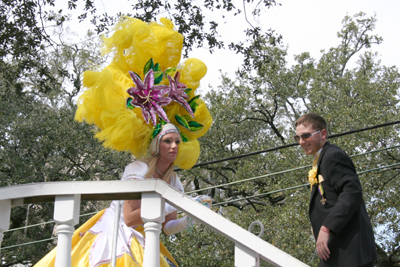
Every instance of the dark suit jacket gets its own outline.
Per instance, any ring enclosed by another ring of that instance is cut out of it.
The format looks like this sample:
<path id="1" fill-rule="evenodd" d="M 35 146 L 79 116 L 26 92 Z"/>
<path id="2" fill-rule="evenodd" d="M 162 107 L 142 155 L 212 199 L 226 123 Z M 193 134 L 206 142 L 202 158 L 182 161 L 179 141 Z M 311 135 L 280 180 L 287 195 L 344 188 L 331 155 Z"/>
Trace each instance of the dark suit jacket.
<path id="1" fill-rule="evenodd" d="M 322 224 L 331 230 L 331 235 L 328 244 L 330 251 L 330 258 L 326 261 L 321 261 L 321 266 L 336 266 L 340 267 L 353 266 L 360 266 L 366 264 L 375 260 L 377 256 L 373 231 L 363 198 L 361 185 L 352 161 L 346 153 L 336 146 L 326 142 L 321 152 L 318 162 L 318 175 L 322 175 L 324 180 L 322 184 L 326 201 L 325 206 L 321 202 L 321 197 L 316 184 L 312 189 L 309 210 L 309 215 L 316 241 Z"/>

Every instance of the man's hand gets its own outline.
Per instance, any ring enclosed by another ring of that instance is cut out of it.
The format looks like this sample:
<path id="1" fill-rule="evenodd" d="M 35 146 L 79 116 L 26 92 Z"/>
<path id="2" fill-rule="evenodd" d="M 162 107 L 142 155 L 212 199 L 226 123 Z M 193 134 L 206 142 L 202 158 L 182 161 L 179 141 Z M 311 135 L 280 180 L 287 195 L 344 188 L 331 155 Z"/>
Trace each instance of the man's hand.
<path id="1" fill-rule="evenodd" d="M 329 258 L 330 252 L 328 247 L 328 243 L 330 234 L 330 230 L 327 227 L 323 226 L 322 226 L 319 232 L 318 238 L 316 243 L 316 247 L 318 255 L 319 255 L 320 259 L 326 260 Z"/>

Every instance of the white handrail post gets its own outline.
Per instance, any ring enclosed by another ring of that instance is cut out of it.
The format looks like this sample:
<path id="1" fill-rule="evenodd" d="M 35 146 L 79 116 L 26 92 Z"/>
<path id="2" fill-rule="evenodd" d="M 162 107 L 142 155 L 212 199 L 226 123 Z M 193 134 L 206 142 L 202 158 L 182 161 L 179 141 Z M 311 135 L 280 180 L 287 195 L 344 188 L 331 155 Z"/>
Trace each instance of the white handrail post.
<path id="1" fill-rule="evenodd" d="M 54 220 L 57 224 L 57 233 L 58 237 L 57 248 L 57 252 L 55 262 L 55 267 L 71 267 L 71 251 L 72 237 L 74 230 L 74 225 L 79 224 L 79 219 L 80 205 L 81 195 L 60 195 L 55 197 Z"/>
<path id="2" fill-rule="evenodd" d="M 164 211 L 164 200 L 159 194 L 155 193 L 142 193 L 141 212 L 141 217 L 144 223 L 144 229 L 145 233 L 146 241 L 144 252 L 143 267 L 160 267 L 160 243 L 161 223 L 165 220 Z"/>
<path id="3" fill-rule="evenodd" d="M 111 261 L 111 267 L 115 267 L 116 265 L 117 255 L 117 247 L 119 227 L 121 212 L 121 201 L 117 200 L 116 202 L 115 209 L 114 221 L 113 236 L 112 248 Z"/>
<path id="4" fill-rule="evenodd" d="M 239 243 L 235 243 L 235 267 L 259 267 L 260 259 L 259 260 L 259 255 L 253 251 L 253 250 L 246 247 Z"/>
<path id="5" fill-rule="evenodd" d="M 3 238 L 4 235 L 3 232 L 9 229 L 10 220 L 11 210 L 11 200 L 7 199 L 5 200 L 0 200 L 0 256 L 1 254 L 1 245 Z M 0 265 L 1 263 L 1 257 L 0 259 Z"/>

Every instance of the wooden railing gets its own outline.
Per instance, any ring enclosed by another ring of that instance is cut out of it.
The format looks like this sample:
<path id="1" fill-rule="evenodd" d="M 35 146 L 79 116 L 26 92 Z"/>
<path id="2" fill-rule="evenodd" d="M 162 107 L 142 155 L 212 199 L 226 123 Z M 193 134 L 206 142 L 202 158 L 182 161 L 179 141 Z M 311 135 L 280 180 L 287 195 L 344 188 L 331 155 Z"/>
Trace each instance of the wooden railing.
<path id="1" fill-rule="evenodd" d="M 142 199 L 141 215 L 144 225 L 146 236 L 146 249 L 144 253 L 143 267 L 159 267 L 159 241 L 162 223 L 164 219 L 164 201 L 216 232 L 222 235 L 235 243 L 235 267 L 248 267 L 259 266 L 260 260 L 264 260 L 276 266 L 303 267 L 307 265 L 221 216 L 178 191 L 159 179 L 144 179 L 146 180 L 112 181 L 56 182 L 28 184 L 0 188 L 0 246 L 3 238 L 3 232 L 9 229 L 11 207 L 32 203 L 54 201 L 54 220 L 57 224 L 58 245 L 55 267 L 71 267 L 71 240 L 74 230 L 74 225 L 78 224 L 79 220 L 80 200 L 115 200 Z"/>

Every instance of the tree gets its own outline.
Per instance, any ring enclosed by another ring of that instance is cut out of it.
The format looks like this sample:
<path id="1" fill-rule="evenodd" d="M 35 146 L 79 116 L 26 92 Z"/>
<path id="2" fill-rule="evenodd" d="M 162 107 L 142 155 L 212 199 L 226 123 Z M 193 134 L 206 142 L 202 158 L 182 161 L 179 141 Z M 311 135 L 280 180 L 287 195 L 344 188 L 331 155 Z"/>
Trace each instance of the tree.
<path id="1" fill-rule="evenodd" d="M 24 1 L 20 0 L 5 0 L 0 3 L 0 23 L 2 27 L 0 31 L 0 61 L 4 64 L 0 70 L 9 82 L 19 77 L 24 72 L 36 67 L 40 72 L 41 90 L 51 90 L 45 86 L 46 81 L 51 81 L 50 69 L 38 58 L 38 52 L 50 45 L 58 45 L 52 39 L 48 29 L 63 26 L 70 16 L 63 10 L 55 10 L 55 0 Z M 225 46 L 218 33 L 218 23 L 213 20 L 209 21 L 205 17 L 205 13 L 216 10 L 233 13 L 235 16 L 243 13 L 247 20 L 246 8 L 251 11 L 252 16 L 256 18 L 260 16 L 262 9 L 277 5 L 276 0 L 253 1 L 255 0 L 238 1 L 239 6 L 243 4 L 243 9 L 239 8 L 233 0 L 208 0 L 197 2 L 186 0 L 169 0 L 165 1 L 157 0 L 140 0 L 133 4 L 131 13 L 120 13 L 113 17 L 108 14 L 98 14 L 94 0 L 82 1 L 83 9 L 78 16 L 79 21 L 90 19 L 97 34 L 105 33 L 118 20 L 118 16 L 126 15 L 138 18 L 144 21 L 149 22 L 163 15 L 167 14 L 185 38 L 185 55 L 194 47 L 200 47 L 207 45 L 212 52 L 215 48 L 221 48 Z M 267 36 L 272 37 L 279 41 L 279 36 L 275 36 L 273 31 L 262 32 L 261 27 L 255 27 L 249 23 L 249 27 L 246 34 L 255 40 Z M 242 43 L 236 44 L 232 43 L 228 46 L 240 53 L 248 54 L 252 50 Z M 68 9 L 73 12 L 78 8 L 79 0 L 68 0 Z M 10 71 L 7 64 L 11 58 L 19 63 Z M 21 91 L 21 88 L 17 86 L 16 90 Z"/>
<path id="2" fill-rule="evenodd" d="M 105 149 L 93 136 L 94 128 L 88 125 L 74 122 L 74 117 L 76 108 L 75 97 L 81 91 L 80 76 L 82 72 L 88 68 L 90 64 L 101 63 L 102 57 L 92 51 L 98 51 L 98 43 L 87 42 L 80 45 L 68 45 L 58 46 L 53 52 L 42 53 L 38 56 L 49 68 L 53 83 L 46 85 L 52 90 L 48 91 L 41 91 L 41 76 L 34 69 L 20 78 L 21 83 L 24 88 L 22 92 L 9 87 L 2 83 L 0 94 L 1 101 L 0 110 L 0 122 L 2 126 L 0 130 L 0 187 L 26 183 L 39 182 L 83 180 L 96 180 L 119 179 L 125 165 L 132 159 L 128 153 L 119 153 Z M 42 203 L 12 208 L 10 229 L 51 221 L 54 208 L 52 203 Z M 39 244 L 11 249 L 2 250 L 3 266 L 12 266 L 18 263 L 35 263 L 45 255 L 49 249 L 56 245 L 52 242 L 44 242 Z M 46 224 L 41 227 L 30 228 L 6 233 L 2 247 L 51 238 L 54 224 Z M 81 215 L 101 208 L 103 203 L 88 201 L 82 202 Z"/>
<path id="3" fill-rule="evenodd" d="M 72 123 L 75 108 L 74 104 L 75 98 L 81 91 L 80 74 L 89 67 L 89 61 L 100 65 L 102 59 L 92 51 L 98 51 L 95 43 L 90 47 L 84 47 L 80 44 L 68 44 L 61 39 L 65 28 L 64 24 L 70 17 L 62 10 L 54 10 L 55 0 L 24 1 L 18 0 L 7 0 L 0 3 L 0 66 L 1 96 L 0 119 L 2 127 L 0 131 L 0 186 L 4 186 L 34 182 L 73 180 L 118 179 L 123 166 L 131 159 L 128 154 L 111 152 L 103 148 L 92 137 L 93 127 Z M 185 36 L 185 52 L 190 51 L 191 47 L 207 44 L 210 49 L 223 47 L 223 42 L 218 39 L 217 23 L 210 21 L 207 28 L 203 12 L 207 10 L 220 9 L 238 14 L 243 12 L 234 6 L 232 0 L 223 1 L 206 1 L 200 6 L 191 1 L 139 1 L 131 7 L 136 17 L 149 21 L 155 19 L 163 10 L 167 10 L 175 24 Z M 50 221 L 53 208 L 50 203 L 13 208 L 10 229 L 16 228 L 26 225 Z M 55 245 L 50 241 L 20 248 L 2 250 L 2 265 L 11 266 L 18 263 L 34 263 Z M 53 224 L 44 224 L 41 229 L 31 227 L 27 230 L 7 232 L 2 247 L 51 237 Z M 102 14 L 97 14 L 94 1 L 84 1 L 84 9 L 79 17 L 80 20 L 91 19 L 98 34 L 104 33 L 118 18 Z M 80 207 L 86 212 L 100 208 L 98 203 L 86 202 Z M 276 4 L 274 0 L 260 1 L 261 6 L 269 7 Z M 67 2 L 70 10 L 76 9 L 79 1 L 73 0 Z M 263 35 L 258 27 L 251 31 Z M 235 49 L 241 49 L 244 45 L 236 44 Z M 258 13 L 260 8 L 255 8 L 254 15 Z M 53 34 L 52 29 L 58 30 L 58 34 Z M 252 0 L 243 3 L 253 3 Z"/>
<path id="4" fill-rule="evenodd" d="M 376 24 L 376 18 L 360 13 L 352 17 L 346 16 L 343 21 L 343 28 L 338 34 L 341 43 L 325 52 L 319 60 L 312 59 L 307 52 L 295 57 L 297 63 L 288 68 L 285 47 L 272 45 L 266 40 L 260 50 L 254 49 L 251 60 L 260 64 L 252 64 L 253 68 L 244 67 L 238 71 L 235 82 L 223 76 L 222 85 L 207 94 L 207 100 L 215 124 L 201 141 L 202 149 L 200 163 L 294 143 L 294 121 L 305 112 L 317 112 L 327 119 L 330 135 L 398 120 L 399 114 L 399 103 L 400 73 L 396 67 L 381 66 L 376 53 L 371 52 L 371 45 L 381 43 L 382 39 L 372 33 Z M 311 161 L 296 146 L 274 151 L 194 168 L 181 174 L 188 188 L 198 189 L 197 193 L 211 195 L 221 214 L 245 228 L 254 220 L 261 220 L 266 228 L 264 239 L 312 266 L 316 266 L 319 260 L 315 252 L 315 245 L 308 220 L 309 186 L 279 192 L 279 190 L 306 184 L 307 174 Z M 362 172 L 399 163 L 399 153 L 396 147 L 399 143 L 399 126 L 390 126 L 345 136 L 330 140 L 351 155 L 358 155 L 354 160 L 364 191 L 364 196 L 375 231 L 379 257 L 378 266 L 396 266 L 400 263 L 398 241 L 400 237 L 398 225 L 399 197 L 392 193 L 399 190 L 399 167 L 395 166 L 366 173 Z M 190 240 L 182 237 L 175 244 L 183 255 L 188 255 L 194 247 L 206 250 L 214 246 L 215 261 L 202 255 L 193 256 L 195 262 L 205 257 L 211 265 L 223 262 L 223 266 L 232 266 L 233 251 L 228 249 L 215 237 L 203 242 L 203 227 L 198 235 L 190 233 Z M 185 259 L 185 266 L 199 266 Z M 269 61 L 261 60 L 265 54 Z M 300 166 L 308 167 L 296 170 Z"/>
<path id="5" fill-rule="evenodd" d="M 377 20 L 361 13 L 353 17 L 345 17 L 343 28 L 338 36 L 342 42 L 338 47 L 330 49 L 318 60 L 312 59 L 307 52 L 296 56 L 297 64 L 287 67 L 285 47 L 279 46 L 279 37 L 272 32 L 261 33 L 260 28 L 251 26 L 247 32 L 249 42 L 228 45 L 245 56 L 245 63 L 235 82 L 225 77 L 221 86 L 207 95 L 209 107 L 215 122 L 207 136 L 203 137 L 201 163 L 292 143 L 293 122 L 306 111 L 318 112 L 328 120 L 332 134 L 398 119 L 399 72 L 397 68 L 381 66 L 370 46 L 383 41 L 377 36 L 371 34 Z M 68 17 L 62 12 L 46 10 L 54 4 L 53 0 L 31 1 L 8 0 L 1 3 L 0 58 L 0 122 L 0 186 L 31 182 L 68 180 L 119 179 L 122 169 L 130 159 L 129 155 L 105 150 L 93 138 L 91 126 L 73 123 L 74 99 L 82 91 L 79 76 L 88 66 L 89 59 L 95 64 L 101 64 L 101 58 L 91 52 L 97 48 L 63 43 L 47 32 L 49 26 L 61 26 Z M 188 192 L 197 188 L 198 193 L 212 196 L 216 205 L 216 211 L 245 228 L 254 220 L 260 219 L 266 227 L 264 239 L 309 264 L 314 266 L 317 261 L 307 216 L 308 187 L 276 192 L 282 189 L 304 184 L 308 168 L 283 172 L 299 166 L 308 166 L 309 161 L 298 148 L 293 147 L 244 158 L 240 158 L 179 172 Z M 370 215 L 376 228 L 380 266 L 394 266 L 399 263 L 399 231 L 397 222 L 399 202 L 398 191 L 398 169 L 391 167 L 360 175 Z M 210 49 L 222 47 L 223 43 L 215 39 L 217 24 L 210 23 L 210 30 L 205 30 L 203 10 L 221 9 L 238 14 L 242 11 L 235 7 L 232 1 L 203 1 L 202 7 L 191 1 L 138 1 L 131 11 L 144 20 L 153 19 L 164 10 L 169 11 L 174 22 L 186 38 L 186 49 L 206 43 Z M 234 245 L 203 227 L 197 226 L 164 242 L 183 266 L 232 266 Z M 353 155 L 387 147 L 383 152 L 359 156 L 355 159 L 357 170 L 362 171 L 399 162 L 398 150 L 389 148 L 399 144 L 398 127 L 394 126 L 338 138 L 333 141 Z M 12 209 L 11 228 L 51 220 L 52 204 L 42 204 Z M 51 242 L 2 251 L 6 266 L 21 263 L 34 263 L 55 245 Z M 42 229 L 30 228 L 25 232 L 8 232 L 2 245 L 6 246 L 51 237 L 52 225 L 47 223 Z M 97 14 L 93 1 L 86 1 L 80 20 L 93 15 L 92 20 L 98 33 L 104 32 L 117 18 Z M 82 205 L 83 213 L 99 208 L 99 203 L 89 202 Z M 276 1 L 261 1 L 266 8 L 274 5 Z M 70 9 L 76 9 L 78 1 L 68 1 Z M 358 55 L 354 68 L 349 67 Z M 242 182 L 245 178 L 256 177 L 263 176 Z M 254 9 L 254 15 L 260 14 L 258 9 Z"/>

